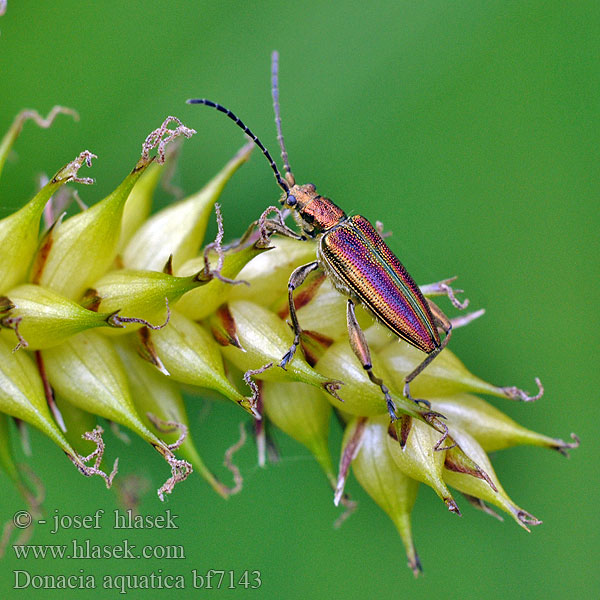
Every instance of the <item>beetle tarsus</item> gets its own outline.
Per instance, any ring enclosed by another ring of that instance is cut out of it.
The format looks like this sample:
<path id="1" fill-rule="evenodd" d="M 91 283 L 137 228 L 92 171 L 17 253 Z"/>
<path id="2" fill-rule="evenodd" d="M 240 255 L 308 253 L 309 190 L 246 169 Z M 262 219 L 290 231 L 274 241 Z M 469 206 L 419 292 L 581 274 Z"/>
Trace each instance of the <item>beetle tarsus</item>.
<path id="1" fill-rule="evenodd" d="M 283 370 L 287 370 L 286 368 L 287 364 L 291 361 L 294 355 L 297 348 L 297 344 L 294 340 L 294 344 L 290 347 L 290 349 L 284 356 L 280 362 L 279 365 Z"/>
<path id="2" fill-rule="evenodd" d="M 395 405 L 391 397 L 386 397 L 387 407 L 390 418 L 392 422 L 396 421 L 398 418 Z"/>
<path id="3" fill-rule="evenodd" d="M 392 422 L 398 418 L 395 405 L 387 387 L 383 382 L 383 381 L 374 375 L 371 368 L 366 369 L 370 379 L 372 382 L 379 386 L 386 399 L 386 403 Z"/>
<path id="4" fill-rule="evenodd" d="M 412 401 L 419 406 L 423 406 L 430 410 L 431 404 L 428 400 L 422 399 L 413 398 L 410 393 L 410 386 L 409 382 L 405 382 L 403 393 L 404 397 Z"/>
<path id="5" fill-rule="evenodd" d="M 432 411 L 421 416 L 437 431 L 442 434 L 441 438 L 436 443 L 433 447 L 434 451 L 440 451 L 452 449 L 459 444 L 453 443 L 448 446 L 443 446 L 444 443 L 449 436 L 449 427 L 439 418 L 445 418 L 443 415 L 434 411 Z"/>

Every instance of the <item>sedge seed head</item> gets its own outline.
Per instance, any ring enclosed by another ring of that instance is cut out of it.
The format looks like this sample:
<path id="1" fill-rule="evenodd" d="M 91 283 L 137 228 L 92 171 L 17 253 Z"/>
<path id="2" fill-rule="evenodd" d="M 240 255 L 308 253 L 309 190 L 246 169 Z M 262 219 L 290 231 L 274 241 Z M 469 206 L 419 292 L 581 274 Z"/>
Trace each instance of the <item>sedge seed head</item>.
<path id="1" fill-rule="evenodd" d="M 123 426 L 149 443 L 166 460 L 171 473 L 157 491 L 161 500 L 195 469 L 223 498 L 242 489 L 243 476 L 232 457 L 247 437 L 242 426 L 240 440 L 225 451 L 225 463 L 235 479 L 231 487 L 217 480 L 198 453 L 182 396 L 182 388 L 209 390 L 238 404 L 233 420 L 253 419 L 261 465 L 274 454 L 265 421 L 308 448 L 327 476 L 323 494 L 350 509 L 351 474 L 391 519 L 402 537 L 411 570 L 421 572 L 411 529 L 411 515 L 420 482 L 432 488 L 452 513 L 461 513 L 449 487 L 460 490 L 471 504 L 490 513 L 489 504 L 511 515 L 524 529 L 540 522 L 513 501 L 502 486 L 487 453 L 520 444 L 537 445 L 565 453 L 578 445 L 526 429 L 476 394 L 495 395 L 503 400 L 530 401 L 540 397 L 515 387 L 488 383 L 473 373 L 447 348 L 411 384 L 412 395 L 428 400 L 430 408 L 404 397 L 404 379 L 422 360 L 424 355 L 396 337 L 359 307 L 355 314 L 370 346 L 373 370 L 385 383 L 398 412 L 392 424 L 382 390 L 370 378 L 348 344 L 344 297 L 319 273 L 309 276 L 295 298 L 301 331 L 294 357 L 279 367 L 293 340 L 288 301 L 288 278 L 294 269 L 315 259 L 316 244 L 250 231 L 243 244 L 229 243 L 217 203 L 225 184 L 249 157 L 252 145 L 245 145 L 204 188 L 149 217 L 153 194 L 159 180 L 168 142 L 196 133 L 170 116 L 143 141 L 141 156 L 120 184 L 99 203 L 61 221 L 50 198 L 66 184 L 93 182 L 78 173 L 96 157 L 87 150 L 63 166 L 25 206 L 0 222 L 0 462 L 18 488 L 24 484 L 14 472 L 5 444 L 9 416 L 39 428 L 64 451 L 84 476 L 100 475 L 110 487 L 118 465 L 105 466 L 102 419 Z M 444 296 L 458 311 L 467 307 L 451 278 L 421 287 L 425 296 Z M 64 109 L 57 109 L 45 120 L 32 112 L 18 118 L 3 140 L 0 169 L 27 116 L 46 127 Z M 334 411 L 346 431 L 337 456 L 331 456 L 328 439 Z M 451 319 L 454 326 L 465 326 L 483 314 L 481 310 Z M 214 207 L 218 232 L 214 241 L 204 239 Z M 39 236 L 42 213 L 49 217 L 49 229 Z M 142 483 L 126 497 L 139 499 Z"/>

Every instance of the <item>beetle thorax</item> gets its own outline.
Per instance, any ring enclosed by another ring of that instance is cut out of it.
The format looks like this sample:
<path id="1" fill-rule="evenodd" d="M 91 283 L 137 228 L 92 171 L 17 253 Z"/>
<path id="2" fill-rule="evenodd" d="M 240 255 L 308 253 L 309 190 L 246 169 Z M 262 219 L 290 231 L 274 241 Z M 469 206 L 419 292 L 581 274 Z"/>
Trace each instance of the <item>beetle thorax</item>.
<path id="1" fill-rule="evenodd" d="M 329 199 L 321 196 L 316 191 L 314 184 L 305 184 L 303 185 L 294 185 L 290 188 L 289 193 L 284 200 L 284 204 L 293 210 L 303 230 L 307 233 L 313 235 L 326 231 L 334 227 L 347 218 L 346 214 Z"/>

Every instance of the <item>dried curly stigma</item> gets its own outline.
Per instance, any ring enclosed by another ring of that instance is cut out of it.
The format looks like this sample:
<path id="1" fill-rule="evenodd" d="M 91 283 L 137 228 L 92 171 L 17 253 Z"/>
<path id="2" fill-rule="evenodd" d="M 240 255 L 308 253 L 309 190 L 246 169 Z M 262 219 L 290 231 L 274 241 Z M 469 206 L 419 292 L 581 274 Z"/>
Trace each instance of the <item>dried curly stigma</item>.
<path id="1" fill-rule="evenodd" d="M 189 138 L 197 132 L 193 129 L 187 127 L 177 118 L 173 116 L 168 116 L 159 128 L 150 133 L 146 138 L 142 145 L 142 151 L 141 160 L 147 163 L 151 160 L 150 153 L 153 149 L 157 149 L 157 162 L 162 165 L 165 161 L 165 150 L 167 145 L 176 138 L 183 135 L 185 138 Z M 170 123 L 176 123 L 175 129 L 169 129 Z"/>
<path id="2" fill-rule="evenodd" d="M 256 408 L 260 397 L 260 388 L 252 378 L 254 376 L 259 375 L 273 367 L 273 363 L 271 362 L 256 369 L 250 369 L 245 372 L 243 376 L 244 382 L 250 387 L 252 394 L 249 400 L 251 409 L 254 416 L 258 421 L 263 417 Z"/>
<path id="3" fill-rule="evenodd" d="M 79 115 L 76 110 L 66 107 L 55 105 L 50 111 L 46 117 L 42 117 L 36 110 L 24 110 L 18 115 L 17 119 L 21 126 L 26 120 L 31 119 L 41 128 L 49 128 L 59 114 L 71 115 L 75 121 L 79 121 Z"/>
<path id="4" fill-rule="evenodd" d="M 83 475 L 89 477 L 94 475 L 98 475 L 104 479 L 107 488 L 111 487 L 115 476 L 118 470 L 118 458 L 115 459 L 111 473 L 108 476 L 100 467 L 103 457 L 105 449 L 105 444 L 102 437 L 103 431 L 102 427 L 98 426 L 90 432 L 85 432 L 82 436 L 83 439 L 90 441 L 96 444 L 96 448 L 92 453 L 85 457 L 78 454 L 69 457 L 77 467 Z M 89 466 L 85 464 L 92 460 L 94 460 L 93 465 Z"/>
<path id="5" fill-rule="evenodd" d="M 222 244 L 224 233 L 223 221 L 219 202 L 214 205 L 218 231 L 214 241 L 206 245 L 204 249 L 203 256 L 205 268 L 203 276 L 209 278 L 216 278 L 225 283 L 236 285 L 242 284 L 249 285 L 248 281 L 240 280 L 233 280 L 222 275 L 225 258 L 224 250 Z M 209 253 L 214 250 L 217 254 L 217 265 L 215 269 L 210 268 Z"/>
<path id="6" fill-rule="evenodd" d="M 171 494 L 176 484 L 185 480 L 193 471 L 192 465 L 188 462 L 182 459 L 177 459 L 171 451 L 167 449 L 165 452 L 159 450 L 171 468 L 172 476 L 157 490 L 157 494 L 161 501 L 164 501 L 164 494 Z"/>
<path id="7" fill-rule="evenodd" d="M 74 110 L 66 107 L 58 106 L 54 106 L 46 117 L 41 116 L 37 111 L 29 109 L 21 111 L 15 118 L 11 126 L 5 136 L 0 142 L 0 174 L 7 157 L 14 143 L 18 137 L 26 121 L 32 120 L 40 127 L 45 129 L 50 127 L 59 114 L 64 114 L 72 116 L 75 121 L 79 121 L 79 114 Z M 0 10 L 2 10 L 2 4 L 3 0 L 0 0 Z M 7 5 L 4 1 L 4 11 Z"/>
<path id="8" fill-rule="evenodd" d="M 536 376 L 535 381 L 538 388 L 538 393 L 534 395 L 529 395 L 529 393 L 521 389 L 514 386 L 505 387 L 499 388 L 501 391 L 503 393 L 510 399 L 516 400 L 524 402 L 533 402 L 539 400 L 544 394 L 544 388 L 542 384 L 540 379 Z"/>
<path id="9" fill-rule="evenodd" d="M 233 459 L 234 454 L 244 446 L 247 440 L 247 436 L 244 423 L 239 423 L 239 431 L 240 435 L 239 440 L 228 448 L 225 453 L 223 464 L 231 473 L 235 484 L 232 487 L 226 488 L 228 495 L 234 495 L 240 492 L 243 486 L 243 478 L 240 470 L 238 466 L 234 464 Z"/>
<path id="10" fill-rule="evenodd" d="M 571 442 L 566 442 L 560 439 L 556 439 L 554 444 L 550 445 L 551 448 L 556 450 L 564 456 L 569 458 L 569 450 L 578 448 L 580 445 L 580 439 L 575 433 L 571 433 L 570 436 L 573 441 Z"/>
<path id="11" fill-rule="evenodd" d="M 13 352 L 15 352 L 22 348 L 26 348 L 30 345 L 25 338 L 21 334 L 19 330 L 19 325 L 23 319 L 20 317 L 10 317 L 6 316 L 0 320 L 1 326 L 13 330 L 18 341 L 17 345 L 13 348 Z"/>
<path id="12" fill-rule="evenodd" d="M 187 425 L 174 421 L 167 421 L 163 420 L 151 413 L 147 413 L 148 418 L 150 419 L 158 431 L 162 433 L 171 433 L 175 431 L 180 431 L 180 435 L 176 442 L 169 444 L 154 444 L 158 452 L 161 453 L 171 468 L 171 477 L 157 490 L 157 494 L 161 501 L 164 501 L 164 494 L 171 494 L 176 484 L 186 479 L 193 471 L 192 465 L 188 462 L 184 460 L 176 458 L 172 451 L 177 450 L 186 438 L 188 431 Z"/>
<path id="13" fill-rule="evenodd" d="M 112 326 L 118 328 L 124 328 L 126 323 L 136 323 L 155 331 L 160 330 L 167 326 L 171 317 L 171 313 L 170 304 L 168 298 L 165 298 L 166 314 L 164 322 L 157 325 L 152 324 L 145 319 L 134 317 L 124 317 L 118 314 L 119 310 L 113 313 L 108 317 L 107 322 Z"/>
<path id="14" fill-rule="evenodd" d="M 431 296 L 447 296 L 455 308 L 462 310 L 466 309 L 470 302 L 468 298 L 461 302 L 457 299 L 455 294 L 461 293 L 465 290 L 452 288 L 450 284 L 458 278 L 455 276 L 432 284 L 420 286 L 421 291 L 424 295 Z"/>
<path id="15" fill-rule="evenodd" d="M 91 185 L 95 183 L 94 179 L 85 177 L 81 178 L 77 176 L 79 169 L 85 164 L 89 169 L 92 165 L 92 160 L 98 156 L 85 149 L 79 156 L 69 163 L 60 171 L 55 175 L 51 182 L 63 181 L 67 182 L 71 181 L 87 185 Z"/>
<path id="16" fill-rule="evenodd" d="M 159 432 L 164 433 L 172 433 L 176 431 L 180 431 L 180 436 L 174 443 L 167 445 L 168 450 L 174 451 L 178 449 L 188 435 L 188 429 L 185 424 L 174 421 L 166 421 L 149 412 L 148 411 L 147 416 Z"/>

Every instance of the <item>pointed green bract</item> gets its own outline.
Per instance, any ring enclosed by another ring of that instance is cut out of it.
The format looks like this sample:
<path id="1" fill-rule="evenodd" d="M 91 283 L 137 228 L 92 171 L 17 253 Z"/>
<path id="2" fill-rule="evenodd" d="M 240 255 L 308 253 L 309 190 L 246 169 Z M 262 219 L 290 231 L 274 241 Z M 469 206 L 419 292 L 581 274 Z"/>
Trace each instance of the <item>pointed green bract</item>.
<path id="1" fill-rule="evenodd" d="M 242 299 L 252 301 L 263 306 L 270 306 L 287 293 L 288 280 L 292 272 L 296 267 L 314 260 L 316 255 L 316 244 L 309 241 L 305 242 L 281 237 L 272 237 L 269 242 L 273 249 L 257 258 L 247 265 L 239 272 L 239 278 L 249 282 L 249 286 L 236 286 L 231 293 L 231 299 Z"/>
<path id="2" fill-rule="evenodd" d="M 411 514 L 416 500 L 419 484 L 416 480 L 404 474 L 398 467 L 392 457 L 386 441 L 388 436 L 388 422 L 385 418 L 375 417 L 365 421 L 358 452 L 352 463 L 352 470 L 360 485 L 387 514 L 394 523 L 403 541 L 408 559 L 408 565 L 416 576 L 422 571 L 412 535 Z M 342 451 L 352 436 L 356 427 L 356 419 L 347 426 L 342 445 Z"/>
<path id="3" fill-rule="evenodd" d="M 121 235 L 122 220 L 125 204 L 135 184 L 155 158 L 149 154 L 152 149 L 157 148 L 158 162 L 164 162 L 164 152 L 166 144 L 181 134 L 188 138 L 196 132 L 188 129 L 176 117 L 168 117 L 159 128 L 149 134 L 142 146 L 142 155 L 131 172 L 113 192 L 103 200 L 81 213 L 54 227 L 43 243 L 38 253 L 35 270 L 32 274 L 32 280 L 74 299 L 79 299 L 83 292 L 108 270 L 117 256 L 118 246 Z M 175 130 L 168 129 L 168 125 L 173 122 L 179 124 Z"/>
<path id="4" fill-rule="evenodd" d="M 140 177 L 134 185 L 125 203 L 121 224 L 121 231 L 118 246 L 118 252 L 121 253 L 131 238 L 147 219 L 150 214 L 152 205 L 153 195 L 160 178 L 162 171 L 160 164 L 153 162 Z"/>
<path id="5" fill-rule="evenodd" d="M 84 464 L 81 458 L 69 444 L 52 418 L 47 405 L 41 378 L 31 358 L 25 352 L 12 352 L 12 346 L 0 338 L 0 411 L 17 418 L 36 427 L 51 439 L 64 451 L 84 475 L 92 474 Z"/>
<path id="6" fill-rule="evenodd" d="M 164 492 L 170 493 L 177 482 L 185 479 L 191 471 L 191 467 L 176 460 L 170 447 L 147 428 L 140 418 L 132 401 L 124 366 L 110 341 L 96 332 L 88 331 L 72 337 L 62 344 L 50 350 L 42 351 L 48 377 L 54 389 L 67 400 L 82 409 L 125 426 L 129 428 L 153 446 L 165 459 L 171 467 L 173 475 L 157 492 L 162 501 Z"/>
<path id="7" fill-rule="evenodd" d="M 239 167 L 248 159 L 252 148 L 251 144 L 245 146 L 224 168 L 218 175 L 214 178 L 199 192 L 155 214 L 138 229 L 123 251 L 122 257 L 125 267 L 134 269 L 161 270 L 171 254 L 173 257 L 173 267 L 176 273 L 184 262 L 196 256 L 204 238 L 208 221 L 214 205 L 227 182 Z"/>
<path id="8" fill-rule="evenodd" d="M 452 424 L 474 437 L 486 452 L 490 452 L 518 445 L 529 445 L 545 447 L 563 452 L 574 445 L 559 439 L 549 437 L 521 426 L 508 416 L 484 400 L 473 395 L 461 393 L 450 396 L 430 399 L 433 409 L 445 415 Z"/>
<path id="9" fill-rule="evenodd" d="M 0 325 L 19 332 L 16 338 L 13 332 L 3 330 L 2 335 L 5 339 L 18 341 L 30 350 L 37 350 L 58 345 L 73 335 L 91 328 L 115 327 L 110 318 L 112 313 L 99 313 L 88 310 L 71 300 L 50 289 L 33 284 L 24 284 L 9 291 L 9 300 L 14 307 L 4 314 L 0 314 Z"/>
<path id="10" fill-rule="evenodd" d="M 148 442 L 155 444 L 160 442 L 141 421 L 131 399 L 124 367 L 111 343 L 105 337 L 91 331 L 81 333 L 71 338 L 59 346 L 42 352 L 49 380 L 55 390 L 67 400 L 82 409 L 130 428 Z"/>
<path id="11" fill-rule="evenodd" d="M 177 304 L 177 310 L 191 319 L 198 321 L 208 317 L 233 294 L 235 289 L 239 287 L 250 287 L 243 283 L 235 285 L 214 278 L 210 286 L 193 290 L 184 295 Z M 258 248 L 253 245 L 234 252 L 228 252 L 225 256 L 221 275 L 230 279 L 236 279 L 243 267 L 268 249 Z M 196 257 L 185 262 L 177 272 L 178 276 L 188 276 L 198 272 L 204 268 L 204 257 Z M 209 257 L 211 270 L 215 268 L 217 263 L 215 254 L 211 253 Z"/>
<path id="12" fill-rule="evenodd" d="M 342 404 L 337 403 L 333 398 L 329 399 L 335 406 L 348 413 L 357 416 L 371 416 L 388 414 L 387 404 L 379 386 L 371 382 L 366 372 L 352 351 L 347 339 L 343 339 L 329 347 L 317 363 L 314 369 L 323 375 L 344 382 L 337 394 L 344 400 Z M 399 411 L 418 417 L 421 413 L 417 405 L 399 396 L 395 396 L 393 399 Z M 377 376 L 387 382 L 390 377 L 377 355 L 373 354 L 373 369 Z"/>
<path id="13" fill-rule="evenodd" d="M 74 453 L 55 424 L 48 409 L 41 379 L 35 365 L 32 360 L 25 352 L 13 352 L 13 346 L 0 337 L 0 411 L 24 421 L 38 428 L 62 448 L 74 455 Z"/>
<path id="14" fill-rule="evenodd" d="M 449 485 L 464 493 L 492 504 L 511 515 L 520 526 L 529 531 L 528 525 L 536 525 L 540 523 L 535 517 L 514 503 L 502 487 L 495 473 L 491 463 L 485 452 L 473 437 L 456 427 L 451 427 L 452 438 L 459 444 L 463 451 L 483 469 L 484 469 L 498 491 L 496 491 L 484 480 L 460 471 L 460 464 L 456 468 L 451 467 L 451 456 L 447 456 L 446 465 L 443 472 L 444 481 Z"/>
<path id="15" fill-rule="evenodd" d="M 289 327 L 272 312 L 254 303 L 240 300 L 231 302 L 228 305 L 242 349 L 231 346 L 222 347 L 223 355 L 242 371 L 257 370 L 269 363 L 274 363 L 273 367 L 256 376 L 266 381 L 298 381 L 322 388 L 329 380 L 315 371 L 305 362 L 300 351 L 296 352 L 295 356 L 286 366 L 286 370 L 281 369 L 278 364 L 289 348 L 294 338 Z"/>
<path id="16" fill-rule="evenodd" d="M 187 292 L 197 287 L 206 285 L 210 280 L 201 274 L 184 277 L 179 277 L 156 271 L 144 271 L 124 269 L 111 271 L 95 282 L 93 289 L 87 291 L 82 301 L 83 306 L 93 306 L 95 310 L 111 313 L 119 311 L 119 317 L 142 319 L 147 321 L 154 325 L 158 325 L 166 320 L 169 306 L 175 305 L 175 302 Z M 144 325 L 135 322 L 129 323 L 123 322 L 123 328 L 109 332 L 122 335 L 138 329 Z"/>
<path id="17" fill-rule="evenodd" d="M 385 438 L 389 452 L 398 467 L 405 475 L 430 486 L 447 506 L 450 511 L 458 513 L 458 508 L 455 501 L 442 476 L 445 458 L 445 451 L 435 451 L 434 447 L 440 438 L 440 434 L 432 428 L 423 423 L 414 421 L 404 449 L 402 448 L 396 439 L 386 436 Z"/>
<path id="18" fill-rule="evenodd" d="M 68 219 L 54 228 L 44 246 L 49 248 L 47 255 L 40 265 L 35 281 L 68 297 L 78 299 L 86 289 L 92 286 L 94 282 L 108 270 L 116 256 L 124 205 L 134 184 L 150 163 L 141 158 L 137 165 L 113 193 L 87 210 Z"/>
<path id="19" fill-rule="evenodd" d="M 148 416 L 148 412 L 163 421 L 171 421 L 182 424 L 189 430 L 189 423 L 187 414 L 181 393 L 175 383 L 141 358 L 135 350 L 134 346 L 129 339 L 122 338 L 115 342 L 115 347 L 126 369 L 133 402 L 142 420 L 151 431 L 155 428 L 155 424 Z M 227 489 L 210 471 L 200 456 L 190 431 L 187 435 L 179 448 L 179 453 L 192 464 L 195 471 L 205 479 L 217 493 L 227 499 Z M 180 434 L 179 430 L 172 433 L 161 433 L 161 437 L 169 443 L 175 442 Z"/>
<path id="20" fill-rule="evenodd" d="M 24 281 L 29 271 L 38 243 L 41 217 L 45 206 L 52 195 L 62 186 L 72 180 L 77 180 L 77 172 L 86 161 L 89 167 L 93 154 L 85 152 L 57 172 L 49 182 L 21 209 L 0 221 L 0 294 Z M 80 181 L 86 183 L 93 182 L 85 179 Z"/>
<path id="21" fill-rule="evenodd" d="M 422 398 L 436 397 L 454 394 L 460 392 L 470 392 L 490 394 L 502 397 L 507 397 L 499 388 L 482 380 L 469 372 L 464 365 L 449 349 L 445 348 L 427 368 L 415 378 L 410 387 L 412 396 Z M 378 354 L 391 376 L 388 384 L 400 394 L 404 387 L 404 378 L 422 362 L 425 355 L 420 351 L 401 340 L 395 340 L 386 345 Z"/>
<path id="22" fill-rule="evenodd" d="M 203 327 L 176 311 L 172 311 L 170 321 L 167 327 L 159 331 L 153 331 L 150 335 L 150 339 L 158 357 L 167 373 L 176 381 L 183 383 L 215 390 L 238 404 L 251 414 L 253 409 L 248 398 L 244 397 L 229 381 L 226 377 L 222 358 L 217 344 L 212 337 Z"/>
<path id="23" fill-rule="evenodd" d="M 300 383 L 288 383 L 265 381 L 262 390 L 262 397 L 264 412 L 272 423 L 291 437 L 309 449 L 321 467 L 331 483 L 335 487 L 335 479 L 328 445 L 329 427 L 332 408 L 322 393 L 316 388 Z"/>

